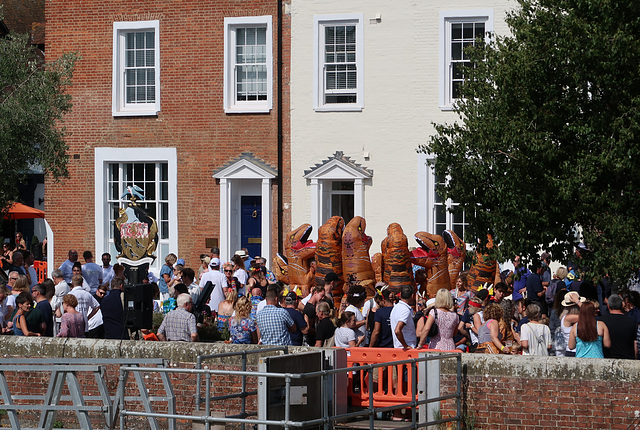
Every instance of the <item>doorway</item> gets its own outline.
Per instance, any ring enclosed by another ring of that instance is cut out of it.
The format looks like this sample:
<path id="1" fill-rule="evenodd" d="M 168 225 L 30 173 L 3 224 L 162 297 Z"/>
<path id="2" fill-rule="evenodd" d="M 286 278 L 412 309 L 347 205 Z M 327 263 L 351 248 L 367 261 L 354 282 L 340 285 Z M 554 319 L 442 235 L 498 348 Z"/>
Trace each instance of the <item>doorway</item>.
<path id="1" fill-rule="evenodd" d="M 262 234 L 261 224 L 262 226 L 262 211 L 261 196 L 241 196 L 241 248 L 247 248 L 249 254 L 252 258 L 261 254 Z"/>

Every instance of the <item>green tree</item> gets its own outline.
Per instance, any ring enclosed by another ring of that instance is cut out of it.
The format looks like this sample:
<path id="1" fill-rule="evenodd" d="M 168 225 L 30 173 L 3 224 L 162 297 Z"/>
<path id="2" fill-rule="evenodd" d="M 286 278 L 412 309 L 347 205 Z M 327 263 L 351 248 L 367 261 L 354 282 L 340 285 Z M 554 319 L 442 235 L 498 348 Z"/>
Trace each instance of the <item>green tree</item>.
<path id="1" fill-rule="evenodd" d="M 10 202 L 16 199 L 19 193 L 19 188 L 30 168 L 34 166 L 41 166 L 45 174 L 55 179 L 63 178 L 68 174 L 67 167 L 68 157 L 66 153 L 65 130 L 62 124 L 63 117 L 71 108 L 71 97 L 64 91 L 70 82 L 76 57 L 72 54 L 67 54 L 56 60 L 45 63 L 30 44 L 28 35 L 10 34 L 4 38 L 0 38 L 0 164 L 1 168 L 0 181 L 0 210 L 4 210 Z"/>
<path id="2" fill-rule="evenodd" d="M 463 91 L 466 98 L 455 105 L 459 118 L 455 123 L 435 125 L 436 133 L 418 150 L 437 157 L 432 163 L 437 174 L 449 179 L 438 191 L 445 197 L 460 203 L 457 209 L 464 211 L 470 224 L 468 241 L 485 237 L 487 232 L 495 232 L 503 259 L 518 253 L 531 260 L 543 249 L 551 251 L 552 258 L 566 262 L 581 233 L 589 249 L 589 264 L 595 277 L 607 273 L 623 282 L 640 265 L 640 10 L 633 3 L 614 0 L 518 0 L 519 6 L 506 16 L 511 35 L 495 37 L 467 52 L 475 66 L 467 69 Z"/>

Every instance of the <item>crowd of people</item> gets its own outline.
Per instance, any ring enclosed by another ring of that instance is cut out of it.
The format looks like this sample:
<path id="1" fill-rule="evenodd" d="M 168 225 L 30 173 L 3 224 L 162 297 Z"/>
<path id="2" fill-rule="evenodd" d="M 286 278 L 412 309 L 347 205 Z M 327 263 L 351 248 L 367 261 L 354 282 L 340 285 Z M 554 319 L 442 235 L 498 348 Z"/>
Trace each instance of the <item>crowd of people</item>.
<path id="1" fill-rule="evenodd" d="M 222 263 L 217 247 L 208 255 L 202 254 L 196 270 L 174 254 L 168 254 L 157 279 L 151 273 L 145 282 L 150 283 L 155 295 L 154 311 L 166 314 L 156 334 L 144 329 L 142 338 L 172 341 L 198 341 L 198 322 L 193 310 L 195 303 L 202 303 L 215 320 L 220 333 L 225 333 L 229 343 L 244 344 L 403 348 L 426 348 L 436 350 L 499 354 L 550 355 L 585 357 L 637 358 L 640 294 L 628 290 L 614 295 L 606 278 L 596 284 L 583 278 L 584 268 L 572 262 L 551 272 L 547 253 L 528 268 L 522 265 L 519 256 L 513 258 L 513 269 L 502 273 L 502 282 L 472 292 L 467 285 L 467 273 L 461 273 L 453 290 L 442 289 L 432 298 L 426 294 L 426 274 L 422 268 L 415 271 L 416 287 L 406 285 L 393 290 L 383 283 L 376 284 L 374 297 L 368 298 L 364 286 L 343 284 L 344 296 L 341 301 L 331 295 L 342 281 L 332 271 L 304 297 L 296 290 L 276 280 L 263 257 L 250 257 L 245 249 L 237 251 L 230 262 Z M 101 255 L 101 265 L 94 263 L 91 251 L 83 252 L 84 264 L 80 263 L 77 250 L 70 250 L 66 261 L 52 273 L 52 278 L 39 283 L 32 270 L 32 257 L 27 250 L 13 250 L 11 256 L 2 260 L 3 268 L 9 274 L 7 284 L 0 286 L 0 325 L 3 333 L 16 335 L 129 339 L 130 335 L 124 324 L 123 294 L 126 268 L 118 264 L 112 265 L 109 253 Z M 200 297 L 208 281 L 214 285 L 209 297 Z"/>

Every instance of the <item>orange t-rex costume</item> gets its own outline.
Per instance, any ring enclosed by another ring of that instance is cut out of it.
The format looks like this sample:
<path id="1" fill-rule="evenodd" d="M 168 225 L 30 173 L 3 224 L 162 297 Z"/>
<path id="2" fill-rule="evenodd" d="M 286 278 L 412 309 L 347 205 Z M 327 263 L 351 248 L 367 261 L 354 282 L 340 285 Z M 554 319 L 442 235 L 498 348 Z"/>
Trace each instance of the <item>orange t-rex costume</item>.
<path id="1" fill-rule="evenodd" d="M 448 266 L 451 289 L 455 289 L 457 280 L 463 267 L 466 256 L 466 243 L 458 237 L 452 230 L 445 230 L 442 235 L 443 238 L 447 246 L 448 258 Z"/>
<path id="2" fill-rule="evenodd" d="M 286 255 L 288 262 L 288 272 L 290 284 L 290 289 L 293 290 L 297 287 L 302 291 L 302 295 L 306 297 L 314 283 L 315 274 L 310 267 L 310 261 L 315 257 L 315 243 L 308 239 L 312 231 L 312 226 L 309 224 L 304 224 L 294 230 L 287 236 L 285 245 L 286 249 Z"/>
<path id="3" fill-rule="evenodd" d="M 340 283 L 332 292 L 334 299 L 339 301 L 341 294 L 342 296 L 343 276 L 342 249 L 342 237 L 345 225 L 344 220 L 341 216 L 333 216 L 324 224 L 319 228 L 315 254 L 317 265 L 316 269 L 315 282 L 316 285 L 323 285 L 325 276 L 332 271 L 340 278 Z"/>
<path id="4" fill-rule="evenodd" d="M 468 286 L 473 292 L 477 291 L 479 287 L 487 283 L 495 285 L 496 283 L 500 282 L 500 275 L 497 261 L 492 259 L 489 254 L 484 252 L 486 250 L 490 250 L 494 248 L 493 238 L 491 235 L 487 235 L 487 243 L 485 249 L 478 248 L 476 252 L 476 258 L 469 271 L 468 278 Z"/>
<path id="5" fill-rule="evenodd" d="M 362 285 L 366 289 L 368 298 L 375 296 L 375 277 L 370 260 L 369 249 L 372 243 L 372 238 L 365 234 L 366 222 L 362 217 L 356 216 L 348 223 L 344 229 L 342 239 L 342 260 L 344 277 L 345 283 Z"/>
<path id="6" fill-rule="evenodd" d="M 403 285 L 410 285 L 415 286 L 407 238 L 403 231 L 401 226 L 397 223 L 391 223 L 387 229 L 387 237 L 381 242 L 381 248 L 383 259 L 383 270 L 382 274 L 383 282 L 387 283 L 392 291 L 399 295 L 400 289 Z"/>
<path id="7" fill-rule="evenodd" d="M 288 266 L 288 262 L 287 257 L 277 252 L 273 260 L 273 272 L 277 280 L 287 285 L 289 284 Z"/>
<path id="8" fill-rule="evenodd" d="M 432 234 L 425 232 L 416 232 L 415 239 L 420 248 L 412 252 L 411 262 L 421 266 L 428 270 L 428 277 L 427 292 L 430 297 L 434 297 L 438 290 L 442 288 L 450 289 L 447 248 L 442 236 Z"/>
<path id="9" fill-rule="evenodd" d="M 383 282 L 382 272 L 383 270 L 383 257 L 382 253 L 378 252 L 373 255 L 371 259 L 372 268 L 373 268 L 375 275 L 376 282 Z"/>

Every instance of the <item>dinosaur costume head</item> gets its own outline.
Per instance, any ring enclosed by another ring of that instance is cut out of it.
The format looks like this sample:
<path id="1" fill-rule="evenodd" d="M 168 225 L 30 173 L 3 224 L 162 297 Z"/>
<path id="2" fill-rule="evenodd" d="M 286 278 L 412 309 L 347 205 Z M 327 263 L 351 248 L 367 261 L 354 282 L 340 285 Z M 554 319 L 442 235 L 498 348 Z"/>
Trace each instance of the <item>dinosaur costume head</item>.
<path id="1" fill-rule="evenodd" d="M 356 216 L 345 226 L 343 233 L 343 251 L 352 256 L 354 252 L 361 253 L 364 249 L 367 255 L 373 239 L 365 234 L 366 222 L 364 218 Z"/>
<path id="2" fill-rule="evenodd" d="M 299 253 L 307 249 L 315 249 L 315 244 L 312 240 L 308 240 L 313 228 L 310 224 L 304 224 L 289 233 L 287 240 L 287 248 L 291 250 L 291 252 Z"/>
<path id="3" fill-rule="evenodd" d="M 445 254 L 447 248 L 442 236 L 431 234 L 427 232 L 418 232 L 413 236 L 420 247 L 411 252 L 411 261 L 415 264 L 429 269 Z"/>
<path id="4" fill-rule="evenodd" d="M 277 280 L 282 282 L 289 285 L 288 265 L 288 261 L 284 255 L 277 253 L 273 260 L 273 272 Z"/>

